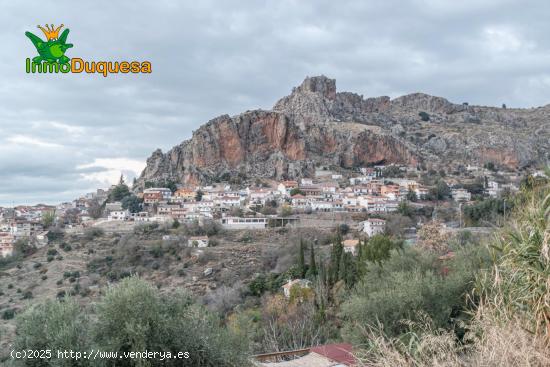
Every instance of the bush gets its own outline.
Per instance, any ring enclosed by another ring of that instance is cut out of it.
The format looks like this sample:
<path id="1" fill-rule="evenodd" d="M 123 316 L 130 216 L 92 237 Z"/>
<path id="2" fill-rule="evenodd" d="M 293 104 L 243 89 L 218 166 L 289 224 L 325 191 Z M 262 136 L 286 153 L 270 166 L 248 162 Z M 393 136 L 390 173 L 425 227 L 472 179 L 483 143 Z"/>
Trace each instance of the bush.
<path id="1" fill-rule="evenodd" d="M 62 243 L 60 246 L 64 251 L 68 252 L 72 251 L 72 247 L 71 245 L 66 243 Z"/>
<path id="2" fill-rule="evenodd" d="M 505 206 L 504 199 L 490 198 L 471 205 L 466 205 L 463 210 L 465 221 L 468 225 L 476 225 L 485 224 L 483 222 L 496 223 L 497 219 L 504 215 L 504 208 Z M 507 210 L 511 210 L 512 206 L 512 202 L 508 201 L 506 203 Z"/>
<path id="3" fill-rule="evenodd" d="M 48 248 L 47 255 L 50 256 L 54 256 L 58 254 L 58 251 L 54 248 L 50 248 L 49 250 Z"/>
<path id="4" fill-rule="evenodd" d="M 164 350 L 190 351 L 190 357 L 185 364 L 192 366 L 206 365 L 219 366 L 248 365 L 244 340 L 221 328 L 217 318 L 205 312 L 203 308 L 194 304 L 188 296 L 182 293 L 162 297 L 157 289 L 134 277 L 123 280 L 118 286 L 110 288 L 97 308 L 97 323 L 94 328 L 94 336 L 99 348 L 115 351 Z M 151 366 L 162 366 L 164 361 L 151 361 Z"/>
<path id="5" fill-rule="evenodd" d="M 142 235 L 146 235 L 152 233 L 158 229 L 160 225 L 156 222 L 152 222 L 152 223 L 141 224 L 134 227 L 134 234 Z"/>
<path id="6" fill-rule="evenodd" d="M 436 328 L 446 327 L 464 311 L 466 304 L 466 294 L 472 290 L 474 277 L 481 269 L 489 266 L 489 254 L 485 248 L 478 246 L 468 246 L 456 250 L 456 255 L 449 263 L 444 265 L 433 256 L 416 249 L 409 249 L 402 253 L 396 253 L 380 267 L 374 265 L 354 290 L 350 299 L 342 306 L 342 316 L 345 321 L 343 335 L 354 343 L 363 344 L 368 342 L 364 331 L 380 323 L 385 333 L 390 336 L 398 336 L 407 331 L 401 320 L 421 321 L 419 315 L 428 315 Z"/>
<path id="7" fill-rule="evenodd" d="M 15 316 L 15 310 L 13 309 L 6 309 L 8 310 L 4 310 L 2 314 L 2 319 L 5 320 L 10 320 L 14 318 Z"/>
<path id="8" fill-rule="evenodd" d="M 15 346 L 19 350 L 26 349 L 39 350 L 55 348 L 78 351 L 86 350 L 89 345 L 88 337 L 89 323 L 85 316 L 80 312 L 80 308 L 78 304 L 70 299 L 64 302 L 50 301 L 33 306 L 18 316 L 16 323 L 17 331 Z M 56 354 L 52 352 L 53 358 L 48 362 L 52 364 L 31 364 L 34 365 L 64 365 L 56 358 Z"/>
<path id="9" fill-rule="evenodd" d="M 350 229 L 349 225 L 344 223 L 339 225 L 338 229 L 341 235 L 345 235 L 349 233 Z"/>
<path id="10" fill-rule="evenodd" d="M 84 232 L 84 238 L 89 241 L 94 239 L 95 238 L 100 237 L 104 235 L 104 230 L 100 228 L 96 227 L 89 227 L 91 228 L 87 228 Z"/>
<path id="11" fill-rule="evenodd" d="M 420 113 L 419 111 L 419 115 L 421 119 L 421 120 L 426 122 L 430 120 L 430 116 L 427 112 L 421 111 Z"/>

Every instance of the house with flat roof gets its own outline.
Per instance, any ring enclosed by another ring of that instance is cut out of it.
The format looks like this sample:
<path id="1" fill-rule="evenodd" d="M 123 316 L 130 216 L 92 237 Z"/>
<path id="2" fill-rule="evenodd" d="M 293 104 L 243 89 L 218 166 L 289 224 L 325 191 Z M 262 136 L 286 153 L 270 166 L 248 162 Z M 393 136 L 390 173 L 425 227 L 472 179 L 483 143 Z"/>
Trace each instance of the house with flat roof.
<path id="1" fill-rule="evenodd" d="M 381 234 L 384 233 L 386 226 L 386 221 L 382 219 L 374 218 L 370 218 L 363 222 L 363 232 L 364 232 L 370 237 L 371 237 L 377 234 Z"/>

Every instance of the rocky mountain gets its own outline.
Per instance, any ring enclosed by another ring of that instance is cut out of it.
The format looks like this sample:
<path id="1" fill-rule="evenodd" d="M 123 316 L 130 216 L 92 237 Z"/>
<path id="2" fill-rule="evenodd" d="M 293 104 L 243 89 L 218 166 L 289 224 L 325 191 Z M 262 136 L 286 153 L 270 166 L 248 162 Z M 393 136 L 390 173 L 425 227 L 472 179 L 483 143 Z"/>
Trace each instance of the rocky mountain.
<path id="1" fill-rule="evenodd" d="M 192 138 L 181 143 L 165 153 L 157 149 L 147 161 L 147 165 L 137 182 L 137 189 L 142 188 L 146 182 L 170 180 L 189 184 L 206 183 L 238 175 L 247 178 L 259 177 L 280 179 L 312 176 L 317 166 L 336 166 L 345 169 L 379 163 L 420 164 L 424 167 L 455 169 L 458 165 L 492 163 L 514 170 L 547 163 L 550 159 L 550 105 L 532 109 L 513 109 L 455 104 L 443 98 L 417 93 L 406 95 L 392 100 L 388 97 L 365 98 L 355 93 L 337 92 L 335 80 L 321 76 L 307 78 L 287 96 L 280 99 L 270 111 L 259 110 L 249 111 L 233 117 L 223 115 L 213 119 L 194 132 Z"/>

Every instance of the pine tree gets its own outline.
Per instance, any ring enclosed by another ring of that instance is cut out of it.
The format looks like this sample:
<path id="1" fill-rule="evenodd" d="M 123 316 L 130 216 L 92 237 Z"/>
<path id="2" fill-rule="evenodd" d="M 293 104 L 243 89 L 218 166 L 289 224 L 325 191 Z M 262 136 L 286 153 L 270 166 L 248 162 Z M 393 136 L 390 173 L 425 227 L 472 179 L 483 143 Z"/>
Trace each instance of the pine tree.
<path id="1" fill-rule="evenodd" d="M 340 267 L 340 263 L 343 251 L 342 239 L 339 233 L 334 242 L 331 254 L 330 268 L 329 281 L 333 284 L 338 280 Z"/>
<path id="2" fill-rule="evenodd" d="M 314 248 L 313 244 L 311 244 L 310 251 L 310 259 L 309 266 L 307 272 L 308 279 L 309 278 L 314 278 L 316 277 L 318 273 L 316 264 L 315 259 Z"/>
<path id="3" fill-rule="evenodd" d="M 298 261 L 298 268 L 302 278 L 304 277 L 306 273 L 305 256 L 305 245 L 303 239 L 301 239 L 300 242 L 299 254 Z"/>
<path id="4" fill-rule="evenodd" d="M 345 260 L 346 268 L 345 278 L 344 280 L 347 286 L 351 287 L 356 283 L 358 275 L 357 267 L 357 263 L 353 258 L 351 254 L 347 253 L 346 254 L 346 262 Z"/>
<path id="5" fill-rule="evenodd" d="M 323 261 L 321 257 L 319 257 L 319 262 L 318 260 L 319 266 L 319 277 L 322 283 L 326 286 L 328 285 L 327 282 L 327 273 L 324 262 Z"/>
<path id="6" fill-rule="evenodd" d="M 367 241 L 366 239 L 364 240 L 359 242 L 357 255 L 355 260 L 356 264 L 355 265 L 358 279 L 359 278 L 361 278 L 366 272 L 366 260 L 365 249 L 367 245 Z"/>
<path id="7" fill-rule="evenodd" d="M 339 269 L 337 281 L 341 280 L 345 280 L 347 277 L 348 266 L 347 261 L 347 253 L 343 253 L 340 257 Z"/>

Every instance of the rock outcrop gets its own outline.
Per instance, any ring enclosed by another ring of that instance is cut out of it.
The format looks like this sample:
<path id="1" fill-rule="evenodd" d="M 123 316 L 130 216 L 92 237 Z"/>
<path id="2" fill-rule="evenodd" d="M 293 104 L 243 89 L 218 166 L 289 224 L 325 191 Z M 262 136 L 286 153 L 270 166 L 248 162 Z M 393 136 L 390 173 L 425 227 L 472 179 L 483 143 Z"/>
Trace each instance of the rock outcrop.
<path id="1" fill-rule="evenodd" d="M 160 150 L 154 151 L 136 184 L 137 189 L 144 187 L 145 182 L 171 180 L 186 184 L 208 183 L 237 176 L 246 180 L 257 177 L 280 179 L 313 176 L 316 167 L 322 165 L 335 166 L 347 169 L 377 163 L 423 164 L 429 166 L 444 165 L 451 168 L 460 164 L 492 162 L 513 169 L 548 162 L 550 149 L 550 106 L 525 110 L 473 106 L 454 104 L 443 98 L 419 93 L 410 94 L 392 100 L 388 97 L 364 98 L 360 95 L 347 92 L 337 92 L 335 80 L 320 76 L 307 78 L 287 96 L 279 100 L 271 111 L 253 110 L 234 116 L 222 115 L 206 123 L 193 133 L 193 137 L 163 154 Z"/>

